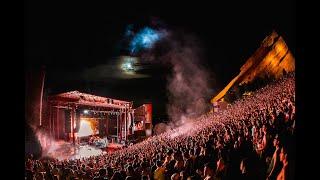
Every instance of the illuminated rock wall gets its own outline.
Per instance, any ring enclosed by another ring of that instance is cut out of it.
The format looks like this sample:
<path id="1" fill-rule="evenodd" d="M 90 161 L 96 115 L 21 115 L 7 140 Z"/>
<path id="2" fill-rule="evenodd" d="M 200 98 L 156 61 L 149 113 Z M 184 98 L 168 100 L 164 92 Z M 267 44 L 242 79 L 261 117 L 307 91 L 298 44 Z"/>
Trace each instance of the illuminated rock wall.
<path id="1" fill-rule="evenodd" d="M 230 82 L 222 91 L 211 100 L 212 103 L 220 100 L 228 92 L 230 88 L 236 85 L 241 85 L 245 83 L 247 84 L 251 82 L 258 77 L 273 76 L 276 78 L 282 77 L 284 71 L 291 72 L 295 71 L 295 59 L 290 51 L 283 38 L 274 31 L 268 36 L 264 39 L 260 46 L 250 58 L 246 62 L 240 69 L 240 73 L 233 79 Z"/>

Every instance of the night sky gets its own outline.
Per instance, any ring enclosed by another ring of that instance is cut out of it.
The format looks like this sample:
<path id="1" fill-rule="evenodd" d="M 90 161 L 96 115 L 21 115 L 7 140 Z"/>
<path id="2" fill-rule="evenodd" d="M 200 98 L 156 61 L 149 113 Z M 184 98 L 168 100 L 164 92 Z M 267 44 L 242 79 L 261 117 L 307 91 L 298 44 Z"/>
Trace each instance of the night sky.
<path id="1" fill-rule="evenodd" d="M 293 54 L 295 55 L 295 1 L 284 0 L 280 2 L 279 1 L 255 1 L 249 2 L 237 1 L 233 2 L 229 1 L 191 4 L 179 3 L 174 4 L 161 1 L 151 1 L 147 4 L 127 4 L 123 2 L 118 4 L 89 2 L 85 3 L 73 2 L 54 3 L 46 2 L 25 2 L 25 69 L 37 71 L 43 64 L 46 70 L 45 93 L 52 94 L 75 90 L 134 102 L 135 107 L 147 102 L 153 102 L 154 122 L 166 116 L 166 105 L 167 101 L 166 78 L 170 71 L 170 67 L 157 63 L 145 64 L 139 73 L 145 77 L 132 78 L 124 77 L 114 68 L 119 61 L 120 56 L 130 55 L 126 48 L 128 43 L 124 37 L 128 25 L 132 24 L 135 30 L 145 27 L 160 26 L 181 33 L 190 33 L 199 39 L 204 55 L 203 65 L 207 68 L 212 76 L 213 91 L 217 93 L 238 73 L 241 66 L 259 46 L 261 41 L 274 30 L 278 32 L 283 37 Z"/>

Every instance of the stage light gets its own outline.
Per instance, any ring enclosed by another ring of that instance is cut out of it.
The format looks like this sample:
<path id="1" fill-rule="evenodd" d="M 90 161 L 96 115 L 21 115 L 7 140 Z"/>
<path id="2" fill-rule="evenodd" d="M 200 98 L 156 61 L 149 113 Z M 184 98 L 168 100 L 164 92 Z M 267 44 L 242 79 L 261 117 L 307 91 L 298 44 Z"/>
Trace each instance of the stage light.
<path id="1" fill-rule="evenodd" d="M 84 110 L 83 112 L 84 114 L 88 114 L 90 112 L 88 110 Z"/>
<path id="2" fill-rule="evenodd" d="M 80 128 L 78 133 L 78 137 L 82 137 L 91 135 L 93 134 L 93 130 L 91 128 L 91 124 L 90 122 L 85 120 L 81 120 L 80 124 Z"/>

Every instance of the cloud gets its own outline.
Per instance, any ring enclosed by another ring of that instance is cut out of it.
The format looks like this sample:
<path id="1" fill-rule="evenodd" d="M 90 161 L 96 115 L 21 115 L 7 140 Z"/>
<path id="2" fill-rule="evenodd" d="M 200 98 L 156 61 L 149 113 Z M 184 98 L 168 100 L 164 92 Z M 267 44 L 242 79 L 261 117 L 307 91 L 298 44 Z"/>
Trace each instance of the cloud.
<path id="1" fill-rule="evenodd" d="M 140 73 L 137 73 L 137 71 L 143 69 L 143 66 L 137 66 L 139 59 L 135 57 L 124 56 L 120 56 L 110 60 L 110 61 L 105 64 L 101 64 L 94 67 L 85 69 L 82 74 L 83 78 L 89 80 L 99 81 L 103 81 L 111 78 L 112 79 L 131 79 L 142 78 L 146 78 L 150 77 L 149 75 Z M 128 61 L 131 60 L 130 62 Z"/>

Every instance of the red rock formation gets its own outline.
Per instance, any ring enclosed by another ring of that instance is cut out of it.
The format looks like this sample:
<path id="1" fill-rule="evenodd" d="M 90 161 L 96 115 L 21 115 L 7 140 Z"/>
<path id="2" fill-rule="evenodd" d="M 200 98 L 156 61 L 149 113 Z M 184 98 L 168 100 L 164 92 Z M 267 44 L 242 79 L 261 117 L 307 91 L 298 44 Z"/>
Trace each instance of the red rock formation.
<path id="1" fill-rule="evenodd" d="M 291 72 L 295 71 L 295 59 L 289 49 L 282 37 L 278 35 L 274 30 L 272 33 L 263 40 L 260 46 L 250 58 L 246 62 L 240 69 L 240 73 L 233 79 L 230 82 L 220 93 L 210 100 L 212 103 L 218 101 L 224 97 L 225 95 L 232 87 L 244 84 L 244 83 L 248 84 L 258 77 L 275 76 L 273 77 L 277 78 L 281 77 L 284 71 Z"/>

